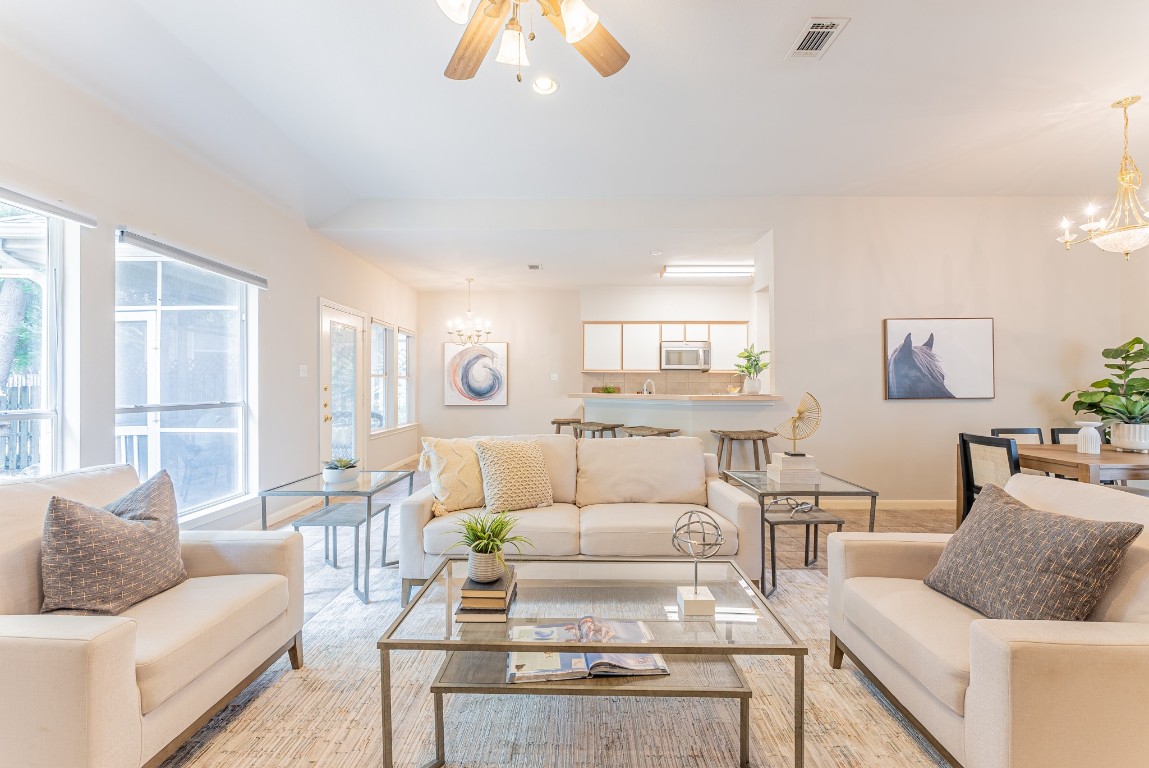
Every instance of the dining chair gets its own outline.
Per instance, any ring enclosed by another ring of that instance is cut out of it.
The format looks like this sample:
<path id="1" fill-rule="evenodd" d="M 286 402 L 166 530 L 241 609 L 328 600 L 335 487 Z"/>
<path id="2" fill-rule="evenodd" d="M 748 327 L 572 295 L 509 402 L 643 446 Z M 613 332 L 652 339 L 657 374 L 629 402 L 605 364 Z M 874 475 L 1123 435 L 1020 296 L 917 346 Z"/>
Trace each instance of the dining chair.
<path id="1" fill-rule="evenodd" d="M 991 435 L 995 437 L 1011 437 L 1019 444 L 1044 444 L 1043 431 L 1040 427 L 1018 427 L 1016 428 L 995 428 L 991 429 Z"/>
<path id="2" fill-rule="evenodd" d="M 1013 438 L 986 436 L 961 433 L 959 437 L 959 449 L 962 479 L 962 521 L 966 518 L 978 494 L 985 485 L 992 484 L 1003 487 L 1011 476 L 1020 472 L 1020 468 L 1016 442 Z"/>
<path id="3" fill-rule="evenodd" d="M 1079 432 L 1079 428 L 1075 427 L 1070 428 L 1060 427 L 1050 427 L 1051 444 L 1067 444 L 1075 442 L 1077 433 Z"/>

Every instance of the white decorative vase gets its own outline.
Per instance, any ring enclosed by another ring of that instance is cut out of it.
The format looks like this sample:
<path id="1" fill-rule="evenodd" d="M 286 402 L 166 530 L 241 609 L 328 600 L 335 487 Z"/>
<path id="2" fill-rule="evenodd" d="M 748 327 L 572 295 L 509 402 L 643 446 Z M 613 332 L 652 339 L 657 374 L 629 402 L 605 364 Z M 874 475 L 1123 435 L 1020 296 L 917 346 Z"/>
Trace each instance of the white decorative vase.
<path id="1" fill-rule="evenodd" d="M 1074 421 L 1075 425 L 1080 427 L 1076 438 L 1077 452 L 1081 454 L 1094 455 L 1099 455 L 1101 451 L 1101 435 L 1098 429 L 1102 424 L 1101 422 L 1091 421 Z"/>
<path id="2" fill-rule="evenodd" d="M 468 557 L 468 577 L 475 582 L 486 583 L 497 581 L 504 571 L 504 566 L 497 553 L 479 553 L 471 550 Z"/>
<path id="3" fill-rule="evenodd" d="M 743 383 L 742 388 L 742 392 L 745 394 L 759 394 L 761 390 L 761 381 L 756 378 L 746 378 Z"/>
<path id="4" fill-rule="evenodd" d="M 341 484 L 353 481 L 359 476 L 360 469 L 357 467 L 346 469 L 332 469 L 324 468 L 322 472 L 323 476 L 324 482 L 328 484 Z"/>
<path id="5" fill-rule="evenodd" d="M 1117 450 L 1144 453 L 1149 452 L 1149 424 L 1112 423 L 1111 428 L 1111 443 Z"/>

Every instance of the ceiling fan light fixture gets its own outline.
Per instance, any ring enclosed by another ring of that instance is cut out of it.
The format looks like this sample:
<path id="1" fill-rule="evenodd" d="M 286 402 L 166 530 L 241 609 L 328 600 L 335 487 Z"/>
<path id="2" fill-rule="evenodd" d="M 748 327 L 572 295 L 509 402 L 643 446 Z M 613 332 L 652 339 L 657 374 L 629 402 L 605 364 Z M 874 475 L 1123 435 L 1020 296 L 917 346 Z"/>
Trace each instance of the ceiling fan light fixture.
<path id="1" fill-rule="evenodd" d="M 502 35 L 499 50 L 496 57 L 497 62 L 520 67 L 530 66 L 526 50 L 526 42 L 522 32 L 521 25 L 513 17 L 507 24 Z"/>
<path id="2" fill-rule="evenodd" d="M 556 92 L 558 88 L 558 82 L 551 77 L 542 76 L 535 79 L 532 84 L 533 91 L 541 95 L 550 95 Z"/>
<path id="3" fill-rule="evenodd" d="M 566 32 L 566 42 L 573 44 L 579 42 L 591 33 L 600 20 L 599 15 L 591 10 L 586 4 L 585 0 L 563 0 L 561 5 L 560 12 Z"/>
<path id="4" fill-rule="evenodd" d="M 463 25 L 467 24 L 470 17 L 470 8 L 471 0 L 437 0 L 439 7 L 450 20 L 458 24 Z"/>

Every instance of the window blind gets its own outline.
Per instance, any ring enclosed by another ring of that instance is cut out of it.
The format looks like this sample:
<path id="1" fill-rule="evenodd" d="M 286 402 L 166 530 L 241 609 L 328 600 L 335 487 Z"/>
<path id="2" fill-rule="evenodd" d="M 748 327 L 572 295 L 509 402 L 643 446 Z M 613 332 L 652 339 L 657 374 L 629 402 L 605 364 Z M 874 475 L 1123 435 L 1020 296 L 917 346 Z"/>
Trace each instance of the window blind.
<path id="1" fill-rule="evenodd" d="M 266 278 L 239 269 L 137 234 L 121 228 L 117 233 L 117 240 L 168 258 L 243 282 L 264 290 L 269 287 Z"/>

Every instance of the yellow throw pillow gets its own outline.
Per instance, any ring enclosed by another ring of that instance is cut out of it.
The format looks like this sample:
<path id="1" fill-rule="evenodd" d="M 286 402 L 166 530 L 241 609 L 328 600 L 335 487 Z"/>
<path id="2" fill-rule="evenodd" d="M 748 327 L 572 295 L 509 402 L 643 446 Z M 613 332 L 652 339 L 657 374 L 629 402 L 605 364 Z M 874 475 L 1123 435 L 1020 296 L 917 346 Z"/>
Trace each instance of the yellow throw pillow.
<path id="1" fill-rule="evenodd" d="M 424 437 L 422 441 L 424 449 L 420 459 L 419 468 L 430 472 L 430 483 L 435 500 L 432 504 L 432 511 L 435 516 L 443 516 L 459 510 L 482 507 L 484 503 L 483 481 L 476 449 L 477 440 L 465 438 L 448 439 Z"/>
<path id="2" fill-rule="evenodd" d="M 553 505 L 553 493 L 541 444 L 536 441 L 482 440 L 475 446 L 482 471 L 483 488 L 487 511 L 493 513 L 549 506 Z"/>

